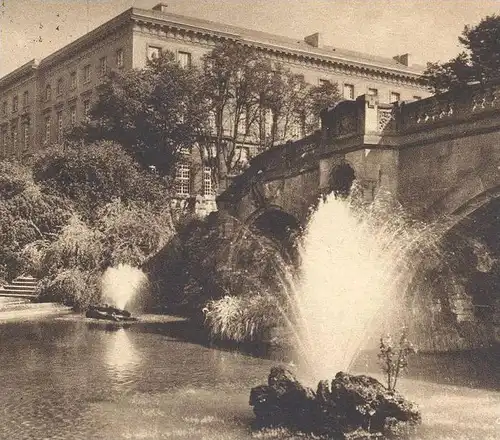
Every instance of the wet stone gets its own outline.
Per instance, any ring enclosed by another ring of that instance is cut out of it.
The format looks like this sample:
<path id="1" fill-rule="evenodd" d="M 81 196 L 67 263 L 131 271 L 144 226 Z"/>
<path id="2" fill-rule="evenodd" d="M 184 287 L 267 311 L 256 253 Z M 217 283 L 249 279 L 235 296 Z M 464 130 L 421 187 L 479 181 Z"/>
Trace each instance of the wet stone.
<path id="1" fill-rule="evenodd" d="M 273 367 L 269 376 L 267 385 L 261 385 L 252 389 L 250 395 L 250 404 L 253 408 L 256 417 L 254 425 L 255 429 L 284 427 L 293 431 L 316 435 L 322 438 L 354 440 L 385 438 L 395 439 L 406 438 L 414 432 L 416 427 L 421 423 L 421 416 L 417 406 L 396 392 L 389 390 L 374 378 L 364 375 L 357 376 L 340 372 L 331 382 L 325 381 L 319 382 L 316 392 L 300 383 L 289 370 L 279 367 Z"/>

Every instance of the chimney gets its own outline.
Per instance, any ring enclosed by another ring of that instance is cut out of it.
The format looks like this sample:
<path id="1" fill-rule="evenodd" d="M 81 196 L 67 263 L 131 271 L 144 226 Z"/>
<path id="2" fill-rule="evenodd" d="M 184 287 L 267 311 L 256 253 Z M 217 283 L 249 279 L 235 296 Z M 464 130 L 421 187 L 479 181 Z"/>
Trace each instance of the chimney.
<path id="1" fill-rule="evenodd" d="M 313 34 L 305 37 L 304 40 L 305 42 L 313 47 L 320 48 L 323 46 L 323 42 L 322 35 L 321 33 L 315 33 Z"/>
<path id="2" fill-rule="evenodd" d="M 409 55 L 407 52 L 406 54 L 398 55 L 393 57 L 393 59 L 397 61 L 399 63 L 406 66 L 409 66 Z"/>
<path id="3" fill-rule="evenodd" d="M 151 9 L 161 12 L 169 12 L 167 11 L 168 5 L 165 3 L 159 3 Z"/>

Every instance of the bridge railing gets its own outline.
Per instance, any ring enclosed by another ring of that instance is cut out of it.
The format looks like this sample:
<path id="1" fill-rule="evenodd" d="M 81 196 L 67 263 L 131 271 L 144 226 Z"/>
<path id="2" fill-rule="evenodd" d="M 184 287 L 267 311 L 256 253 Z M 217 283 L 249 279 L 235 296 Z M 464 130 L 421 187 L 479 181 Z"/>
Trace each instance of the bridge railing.
<path id="1" fill-rule="evenodd" d="M 490 113 L 500 111 L 500 80 L 483 85 L 479 84 L 471 85 L 461 89 L 430 97 L 422 100 L 409 103 L 404 103 L 399 106 L 396 112 L 397 131 L 402 132 L 408 132 L 421 130 L 431 126 L 456 124 L 461 121 L 484 117 Z"/>

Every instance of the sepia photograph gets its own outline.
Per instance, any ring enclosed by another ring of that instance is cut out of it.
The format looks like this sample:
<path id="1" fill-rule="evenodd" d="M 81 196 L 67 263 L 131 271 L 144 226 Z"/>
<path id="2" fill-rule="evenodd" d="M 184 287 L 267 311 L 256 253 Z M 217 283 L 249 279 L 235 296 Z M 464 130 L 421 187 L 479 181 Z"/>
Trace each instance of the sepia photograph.
<path id="1" fill-rule="evenodd" d="M 0 440 L 500 440 L 500 0 L 0 0 Z"/>

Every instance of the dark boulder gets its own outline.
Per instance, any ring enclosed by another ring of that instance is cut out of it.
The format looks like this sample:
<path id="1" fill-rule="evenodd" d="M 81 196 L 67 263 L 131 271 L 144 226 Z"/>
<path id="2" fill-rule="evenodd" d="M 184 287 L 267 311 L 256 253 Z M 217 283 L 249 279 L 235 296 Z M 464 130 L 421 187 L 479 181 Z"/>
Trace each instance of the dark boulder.
<path id="1" fill-rule="evenodd" d="M 137 318 L 132 317 L 130 312 L 110 306 L 106 305 L 100 306 L 89 306 L 86 312 L 85 316 L 88 318 L 108 320 L 117 322 L 122 321 L 135 321 Z"/>
<path id="2" fill-rule="evenodd" d="M 320 381 L 316 392 L 300 384 L 291 372 L 281 367 L 273 367 L 269 376 L 268 384 L 252 388 L 250 396 L 250 404 L 253 408 L 256 417 L 255 428 L 282 427 L 295 431 L 314 434 L 324 438 L 354 440 L 382 438 L 403 438 L 414 432 L 415 427 L 421 423 L 421 416 L 416 406 L 402 397 L 399 393 L 389 390 L 376 379 L 363 375 L 357 376 L 339 372 L 332 382 Z"/>

